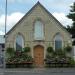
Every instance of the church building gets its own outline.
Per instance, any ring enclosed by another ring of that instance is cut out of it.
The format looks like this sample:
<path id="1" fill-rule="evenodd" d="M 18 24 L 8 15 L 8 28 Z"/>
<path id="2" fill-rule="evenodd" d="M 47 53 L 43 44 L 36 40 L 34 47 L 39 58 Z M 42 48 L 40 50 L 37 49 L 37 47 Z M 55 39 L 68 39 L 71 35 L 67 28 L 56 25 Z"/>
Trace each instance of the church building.
<path id="1" fill-rule="evenodd" d="M 14 48 L 16 50 L 23 50 L 23 48 L 28 46 L 31 49 L 30 54 L 35 62 L 33 63 L 36 64 L 37 66 L 42 65 L 44 64 L 44 60 L 46 57 L 47 49 L 49 46 L 53 47 L 54 50 L 61 49 L 62 49 L 66 46 L 68 45 L 72 45 L 71 36 L 61 23 L 49 12 L 40 2 L 37 2 L 22 18 L 10 29 L 6 36 L 7 36 L 6 39 L 6 48 L 9 47 Z"/>

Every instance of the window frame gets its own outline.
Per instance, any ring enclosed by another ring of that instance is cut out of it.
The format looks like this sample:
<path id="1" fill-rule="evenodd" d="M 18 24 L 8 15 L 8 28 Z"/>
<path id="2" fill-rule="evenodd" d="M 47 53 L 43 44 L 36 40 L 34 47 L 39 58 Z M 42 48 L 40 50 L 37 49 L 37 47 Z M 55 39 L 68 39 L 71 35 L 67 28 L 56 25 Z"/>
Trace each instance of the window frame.
<path id="1" fill-rule="evenodd" d="M 45 32 L 44 29 L 44 25 L 42 21 L 40 20 L 36 20 L 34 23 L 34 33 L 33 31 L 34 36 L 34 40 L 39 41 L 43 41 L 44 40 L 44 36 Z M 41 25 L 43 32 L 43 36 L 41 37 L 37 37 L 36 39 L 35 32 L 35 28 L 36 22 L 40 22 L 42 26 Z"/>
<path id="2" fill-rule="evenodd" d="M 63 47 L 63 38 L 61 34 L 59 33 L 57 33 L 54 37 L 54 50 L 57 50 L 55 49 L 56 47 L 55 46 L 56 36 L 59 36 L 60 34 L 62 43 L 62 47 L 61 50 Z M 58 40 L 56 41 L 61 41 L 59 40 Z"/>
<path id="3" fill-rule="evenodd" d="M 19 34 L 16 35 L 14 44 L 14 48 L 17 52 L 16 47 L 16 39 L 18 36 L 18 35 L 22 37 L 22 52 L 25 44 L 24 42 L 24 38 L 23 35 L 19 33 Z"/>

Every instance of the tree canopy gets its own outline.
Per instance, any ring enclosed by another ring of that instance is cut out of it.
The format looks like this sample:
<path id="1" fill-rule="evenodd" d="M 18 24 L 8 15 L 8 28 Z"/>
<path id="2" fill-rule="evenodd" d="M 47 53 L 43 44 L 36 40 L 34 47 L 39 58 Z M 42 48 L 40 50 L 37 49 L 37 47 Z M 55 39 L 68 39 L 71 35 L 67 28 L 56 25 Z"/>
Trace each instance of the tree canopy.
<path id="1" fill-rule="evenodd" d="M 75 38 L 75 1 L 71 7 L 70 5 L 71 10 L 70 8 L 70 13 L 66 16 L 70 19 L 72 19 L 73 23 L 72 22 L 72 26 L 67 26 L 67 30 L 72 34 L 72 38 Z M 75 39 L 73 42 L 73 45 L 75 45 Z"/>
<path id="2" fill-rule="evenodd" d="M 73 38 L 75 38 L 75 1 L 72 6 L 70 6 L 71 8 L 70 12 L 67 16 L 70 20 L 71 18 L 73 22 L 71 27 L 69 26 L 67 26 L 67 30 L 71 33 Z"/>

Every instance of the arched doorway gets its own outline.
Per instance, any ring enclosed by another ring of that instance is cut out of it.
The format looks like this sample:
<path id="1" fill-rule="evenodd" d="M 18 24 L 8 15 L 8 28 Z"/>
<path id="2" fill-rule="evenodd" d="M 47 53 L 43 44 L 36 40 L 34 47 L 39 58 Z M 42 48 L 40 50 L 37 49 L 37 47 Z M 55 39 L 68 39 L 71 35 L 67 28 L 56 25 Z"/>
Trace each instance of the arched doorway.
<path id="1" fill-rule="evenodd" d="M 38 45 L 34 47 L 34 63 L 36 67 L 43 67 L 44 65 L 44 47 L 40 45 Z"/>

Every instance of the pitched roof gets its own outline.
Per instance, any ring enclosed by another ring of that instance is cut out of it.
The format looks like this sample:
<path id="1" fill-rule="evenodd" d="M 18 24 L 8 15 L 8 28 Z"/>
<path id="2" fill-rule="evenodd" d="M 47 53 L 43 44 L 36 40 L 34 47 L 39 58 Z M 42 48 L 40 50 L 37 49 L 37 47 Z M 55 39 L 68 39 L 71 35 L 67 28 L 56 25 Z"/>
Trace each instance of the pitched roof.
<path id="1" fill-rule="evenodd" d="M 65 31 L 70 35 L 71 35 L 61 23 L 49 12 L 39 1 L 26 13 L 14 26 L 7 32 L 7 36 L 19 23 L 32 11 L 36 6 L 40 5 L 51 17 L 59 23 L 59 24 L 64 30 Z"/>

